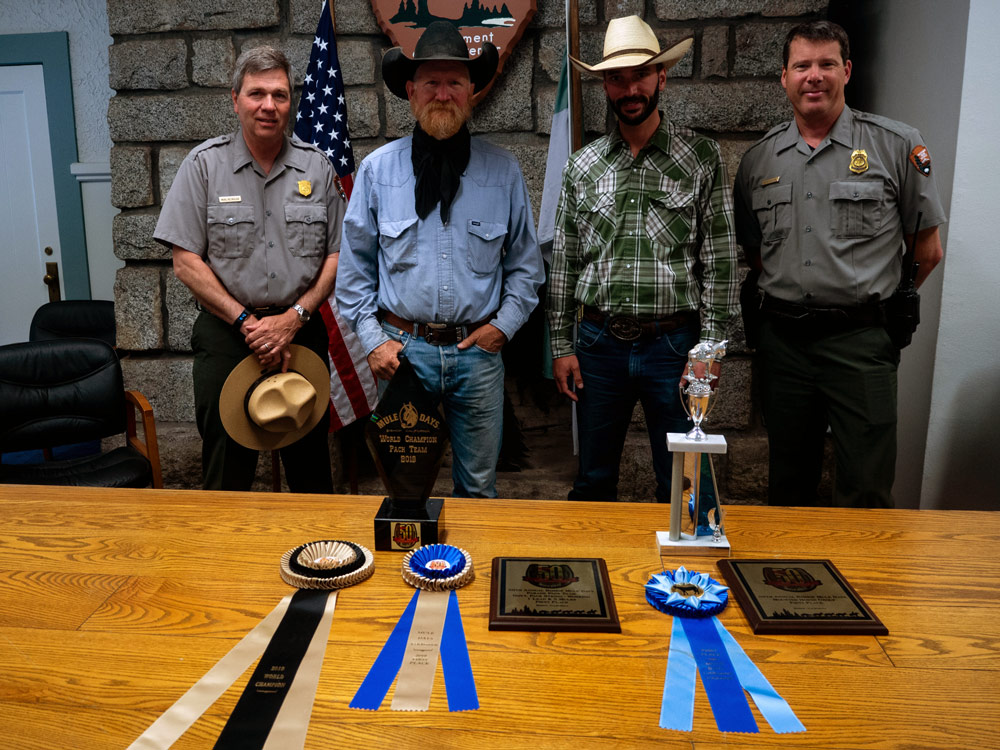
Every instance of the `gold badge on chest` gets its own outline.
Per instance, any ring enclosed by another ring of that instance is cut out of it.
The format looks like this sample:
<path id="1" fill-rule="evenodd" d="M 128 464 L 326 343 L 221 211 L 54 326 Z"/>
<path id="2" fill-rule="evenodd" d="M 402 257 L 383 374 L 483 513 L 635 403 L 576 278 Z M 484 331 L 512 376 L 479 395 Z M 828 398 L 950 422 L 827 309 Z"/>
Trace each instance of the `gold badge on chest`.
<path id="1" fill-rule="evenodd" d="M 311 183 L 309 180 L 302 180 L 297 183 L 299 195 L 307 197 L 311 194 L 312 190 Z"/>
<path id="2" fill-rule="evenodd" d="M 850 171 L 856 174 L 860 174 L 866 172 L 869 167 L 867 154 L 865 150 L 857 149 L 852 152 L 850 163 Z"/>

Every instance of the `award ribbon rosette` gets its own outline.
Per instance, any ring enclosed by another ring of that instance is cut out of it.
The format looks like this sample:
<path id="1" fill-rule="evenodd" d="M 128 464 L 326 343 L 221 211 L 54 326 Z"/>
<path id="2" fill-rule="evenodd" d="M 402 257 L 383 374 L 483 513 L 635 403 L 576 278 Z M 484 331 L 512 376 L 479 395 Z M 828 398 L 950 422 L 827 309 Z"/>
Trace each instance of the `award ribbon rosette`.
<path id="1" fill-rule="evenodd" d="M 339 589 L 364 581 L 374 573 L 374 557 L 369 549 L 347 541 L 325 540 L 301 545 L 283 554 L 280 565 L 281 578 L 299 591 L 285 598 L 244 638 L 130 745 L 129 750 L 166 750 L 260 657 L 259 661 L 214 747 L 220 750 L 284 750 L 303 748 Z"/>
<path id="2" fill-rule="evenodd" d="M 449 711 L 477 710 L 479 704 L 458 603 L 456 590 L 470 582 L 474 576 L 472 559 L 468 552 L 450 545 L 431 544 L 406 553 L 402 566 L 402 578 L 417 589 L 351 702 L 350 708 L 378 710 L 385 698 L 394 679 L 398 678 L 390 709 L 405 711 L 426 711 L 429 707 L 438 654 L 440 653 Z"/>
<path id="3" fill-rule="evenodd" d="M 667 571 L 653 575 L 645 586 L 646 599 L 656 609 L 674 617 L 660 716 L 660 728 L 692 732 L 696 672 L 700 675 L 719 730 L 724 732 L 758 733 L 758 728 L 744 693 L 749 693 L 761 714 L 776 733 L 807 731 L 787 703 L 774 689 L 715 615 L 724 609 L 728 601 L 728 589 L 704 573 L 689 572 L 682 565 L 675 572 Z"/>

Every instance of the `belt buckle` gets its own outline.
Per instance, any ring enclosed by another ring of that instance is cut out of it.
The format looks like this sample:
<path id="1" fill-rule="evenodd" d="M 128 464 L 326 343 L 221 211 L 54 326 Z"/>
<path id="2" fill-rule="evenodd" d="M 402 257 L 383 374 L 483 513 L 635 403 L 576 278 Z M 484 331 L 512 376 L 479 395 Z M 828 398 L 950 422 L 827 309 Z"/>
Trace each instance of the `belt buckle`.
<path id="1" fill-rule="evenodd" d="M 641 324 L 636 318 L 628 316 L 612 316 L 608 323 L 608 329 L 613 336 L 618 339 L 624 341 L 634 341 L 640 338 L 641 334 Z"/>
<path id="2" fill-rule="evenodd" d="M 450 328 L 447 324 L 429 323 L 425 323 L 424 326 L 426 330 L 424 337 L 427 343 L 434 344 L 437 340 L 446 330 Z"/>

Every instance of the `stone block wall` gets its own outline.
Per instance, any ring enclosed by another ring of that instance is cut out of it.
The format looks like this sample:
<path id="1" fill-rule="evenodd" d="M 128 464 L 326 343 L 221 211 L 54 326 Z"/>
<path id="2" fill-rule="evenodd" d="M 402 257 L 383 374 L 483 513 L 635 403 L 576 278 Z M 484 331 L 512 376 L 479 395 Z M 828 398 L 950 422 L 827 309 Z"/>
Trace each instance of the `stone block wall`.
<path id="1" fill-rule="evenodd" d="M 110 84 L 116 92 L 109 104 L 113 203 L 122 210 L 113 220 L 115 254 L 126 263 L 115 284 L 119 346 L 127 355 L 125 372 L 129 387 L 139 387 L 149 397 L 160 422 L 192 422 L 190 331 L 196 313 L 191 295 L 172 275 L 169 252 L 151 239 L 159 209 L 182 159 L 194 144 L 236 128 L 228 84 L 233 61 L 243 49 L 266 42 L 283 49 L 292 61 L 297 85 L 305 72 L 320 7 L 318 0 L 167 0 L 155 3 L 108 0 L 109 29 L 114 41 L 109 54 Z M 778 81 L 782 40 L 790 25 L 823 16 L 828 0 L 601 0 L 580 3 L 581 55 L 587 62 L 600 59 L 607 20 L 634 12 L 645 18 L 666 47 L 690 35 L 696 39 L 691 53 L 672 70 L 661 104 L 669 117 L 718 139 L 732 176 L 745 148 L 774 124 L 792 114 Z M 563 0 L 537 0 L 538 11 L 496 84 L 476 110 L 469 128 L 514 152 L 522 166 L 537 216 L 543 182 L 551 115 L 565 42 Z M 380 77 L 381 54 L 391 45 L 377 25 L 369 0 L 335 0 L 339 54 L 346 86 L 350 132 L 358 162 L 379 145 L 409 132 L 413 125 L 407 105 L 386 92 Z M 722 474 L 726 495 L 737 500 L 761 499 L 766 482 L 766 445 L 751 398 L 752 360 L 738 327 L 734 330 L 724 372 L 724 390 L 710 424 L 729 435 L 731 447 Z M 600 81 L 584 79 L 584 121 L 587 140 L 604 133 L 611 124 Z"/>

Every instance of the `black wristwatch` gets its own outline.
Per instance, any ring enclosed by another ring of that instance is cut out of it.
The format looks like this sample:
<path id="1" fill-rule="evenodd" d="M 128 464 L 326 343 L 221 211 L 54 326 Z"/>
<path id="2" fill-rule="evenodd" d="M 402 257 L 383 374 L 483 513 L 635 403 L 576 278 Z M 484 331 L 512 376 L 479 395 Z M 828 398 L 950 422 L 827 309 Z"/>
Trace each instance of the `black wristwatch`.
<path id="1" fill-rule="evenodd" d="M 239 315 L 234 321 L 232 325 L 238 331 L 240 330 L 242 325 L 246 319 L 252 315 L 251 311 L 245 307 Z"/>

